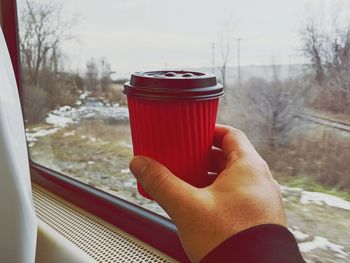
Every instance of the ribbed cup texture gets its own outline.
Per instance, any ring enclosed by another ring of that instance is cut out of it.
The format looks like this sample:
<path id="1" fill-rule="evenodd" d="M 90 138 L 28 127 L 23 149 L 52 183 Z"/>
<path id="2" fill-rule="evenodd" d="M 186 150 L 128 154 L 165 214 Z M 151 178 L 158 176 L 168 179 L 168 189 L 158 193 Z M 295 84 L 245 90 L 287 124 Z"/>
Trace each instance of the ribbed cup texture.
<path id="1" fill-rule="evenodd" d="M 218 99 L 183 101 L 166 101 L 146 100 L 128 96 L 128 104 L 133 145 L 134 155 L 142 155 L 150 157 L 158 161 L 167 167 L 170 171 L 183 180 L 197 187 L 204 187 L 210 184 L 212 180 L 208 174 L 208 167 L 211 149 L 213 141 L 216 117 L 218 105 Z M 138 184 L 139 193 L 146 197 L 151 199 L 149 195 L 145 192 L 140 184 Z"/>

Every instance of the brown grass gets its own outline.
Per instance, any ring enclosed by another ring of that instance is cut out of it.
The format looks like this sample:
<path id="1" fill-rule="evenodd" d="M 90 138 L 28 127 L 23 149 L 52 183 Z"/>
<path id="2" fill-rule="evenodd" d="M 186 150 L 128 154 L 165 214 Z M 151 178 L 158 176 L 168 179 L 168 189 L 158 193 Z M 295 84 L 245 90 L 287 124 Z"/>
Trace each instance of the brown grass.
<path id="1" fill-rule="evenodd" d="M 277 149 L 273 152 L 266 151 L 262 150 L 262 155 L 267 161 L 277 177 L 296 176 L 300 176 L 311 177 L 323 185 L 337 189 L 350 192 L 350 133 L 348 139 L 337 136 L 329 130 L 324 129 L 317 132 L 313 132 L 307 135 L 300 136 L 296 138 L 288 145 Z"/>

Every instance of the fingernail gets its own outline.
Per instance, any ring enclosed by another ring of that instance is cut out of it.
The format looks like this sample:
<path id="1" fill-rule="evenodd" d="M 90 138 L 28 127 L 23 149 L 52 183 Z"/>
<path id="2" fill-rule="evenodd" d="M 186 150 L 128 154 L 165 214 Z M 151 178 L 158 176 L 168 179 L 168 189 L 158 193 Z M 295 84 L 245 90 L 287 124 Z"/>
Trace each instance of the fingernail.
<path id="1" fill-rule="evenodd" d="M 131 171 L 136 177 L 141 176 L 147 167 L 147 163 L 148 163 L 146 159 L 140 156 L 135 156 L 137 157 L 134 157 L 132 161 L 131 161 L 129 166 Z"/>

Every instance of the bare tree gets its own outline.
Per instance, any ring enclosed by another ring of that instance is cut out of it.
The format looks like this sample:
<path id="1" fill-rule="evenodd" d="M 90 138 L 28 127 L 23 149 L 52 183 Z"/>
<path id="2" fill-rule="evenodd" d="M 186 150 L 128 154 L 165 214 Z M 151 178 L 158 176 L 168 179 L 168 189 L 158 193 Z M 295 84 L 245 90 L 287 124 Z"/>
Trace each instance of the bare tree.
<path id="1" fill-rule="evenodd" d="M 92 58 L 86 63 L 85 80 L 86 89 L 89 91 L 97 91 L 98 89 L 102 91 L 103 92 L 107 92 L 109 89 L 112 82 L 110 75 L 114 73 L 111 69 L 111 65 L 105 57 L 103 57 L 99 59 Z"/>
<path id="2" fill-rule="evenodd" d="M 247 129 L 259 129 L 259 132 L 263 135 L 270 150 L 274 150 L 279 146 L 288 142 L 288 139 L 292 132 L 295 126 L 295 119 L 303 110 L 304 99 L 306 95 L 306 90 L 302 84 L 302 81 L 295 79 L 280 80 L 278 66 L 273 66 L 273 79 L 270 81 L 260 78 L 252 78 L 247 81 L 242 89 L 241 99 L 245 105 L 246 109 L 246 121 L 248 122 Z"/>
<path id="3" fill-rule="evenodd" d="M 349 57 L 350 53 L 350 27 L 343 29 L 338 28 L 336 23 L 334 30 L 338 34 L 322 31 L 321 26 L 316 24 L 314 20 L 311 20 L 302 28 L 301 33 L 303 44 L 303 53 L 309 58 L 316 73 L 316 79 L 320 84 L 323 81 L 325 73 L 332 70 L 340 71 L 344 67 L 348 67 L 350 59 Z"/>
<path id="4" fill-rule="evenodd" d="M 220 64 L 219 68 L 220 80 L 225 90 L 225 96 L 223 100 L 224 103 L 227 103 L 231 96 L 231 95 L 228 88 L 227 75 L 227 67 L 231 56 L 232 50 L 232 44 L 234 40 L 233 33 L 232 19 L 230 16 L 230 18 L 224 25 L 220 33 L 219 40 L 219 44 Z"/>
<path id="5" fill-rule="evenodd" d="M 56 1 L 49 1 L 43 2 L 41 1 L 27 0 L 20 12 L 19 32 L 20 36 L 21 58 L 28 72 L 30 84 L 38 85 L 40 69 L 47 68 L 53 71 L 57 72 L 58 65 L 58 61 L 60 58 L 60 52 L 59 48 L 62 41 L 72 38 L 70 30 L 74 24 L 74 19 L 64 20 L 62 18 L 62 4 Z"/>
<path id="6" fill-rule="evenodd" d="M 88 91 L 92 91 L 96 89 L 97 87 L 98 81 L 98 77 L 99 73 L 97 63 L 95 59 L 91 58 L 86 64 L 85 80 L 85 84 L 86 88 Z"/>
<path id="7" fill-rule="evenodd" d="M 220 74 L 220 79 L 225 89 L 227 83 L 226 80 L 226 74 L 227 64 L 229 59 L 230 49 L 230 43 L 228 40 L 221 44 L 220 50 L 221 64 L 219 68 Z"/>
<path id="8" fill-rule="evenodd" d="M 112 74 L 111 66 L 107 59 L 103 57 L 102 59 L 101 57 L 100 68 L 100 83 L 102 91 L 105 92 L 109 89 L 112 82 L 110 75 Z"/>
<path id="9" fill-rule="evenodd" d="M 330 12 L 328 20 L 322 23 L 311 17 L 307 18 L 302 27 L 300 32 L 303 45 L 303 53 L 309 58 L 315 73 L 316 86 L 315 97 L 312 103 L 318 108 L 324 110 L 328 110 L 336 112 L 350 112 L 347 106 L 350 102 L 350 17 L 344 17 L 345 13 L 341 6 L 335 5 L 333 12 Z"/>
<path id="10" fill-rule="evenodd" d="M 82 89 L 82 80 L 78 75 L 63 71 L 63 59 L 64 55 L 60 48 L 62 42 L 72 38 L 70 31 L 75 23 L 75 18 L 69 19 L 62 19 L 62 15 L 63 9 L 62 2 L 45 0 L 41 1 L 37 0 L 26 0 L 21 7 L 19 14 L 19 28 L 21 55 L 23 73 L 22 77 L 24 88 L 24 113 L 26 121 L 33 123 L 42 121 L 45 117 L 48 111 L 63 105 L 74 105 Z"/>
<path id="11" fill-rule="evenodd" d="M 322 55 L 324 48 L 324 38 L 321 32 L 319 32 L 319 28 L 314 24 L 316 23 L 312 20 L 301 29 L 300 33 L 302 38 L 303 44 L 303 52 L 305 56 L 309 58 L 315 71 L 316 75 L 315 79 L 319 83 L 323 82 L 324 74 L 324 57 L 322 60 Z"/>

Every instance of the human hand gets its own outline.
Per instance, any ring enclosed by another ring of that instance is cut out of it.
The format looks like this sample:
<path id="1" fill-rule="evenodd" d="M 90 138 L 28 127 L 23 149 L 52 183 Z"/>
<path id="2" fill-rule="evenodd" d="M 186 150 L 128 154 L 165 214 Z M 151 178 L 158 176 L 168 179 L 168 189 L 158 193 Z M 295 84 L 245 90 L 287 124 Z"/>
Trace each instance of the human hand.
<path id="1" fill-rule="evenodd" d="M 131 171 L 144 188 L 170 216 L 177 227 L 180 240 L 188 256 L 193 262 L 197 262 L 226 239 L 241 231 L 260 224 L 277 224 L 286 226 L 286 221 L 279 186 L 272 176 L 268 166 L 256 151 L 243 132 L 228 126 L 216 125 L 214 143 L 209 171 L 219 174 L 212 185 L 204 188 L 196 188 L 176 177 L 164 166 L 156 161 L 144 156 L 137 156 L 131 161 L 130 166 Z"/>

